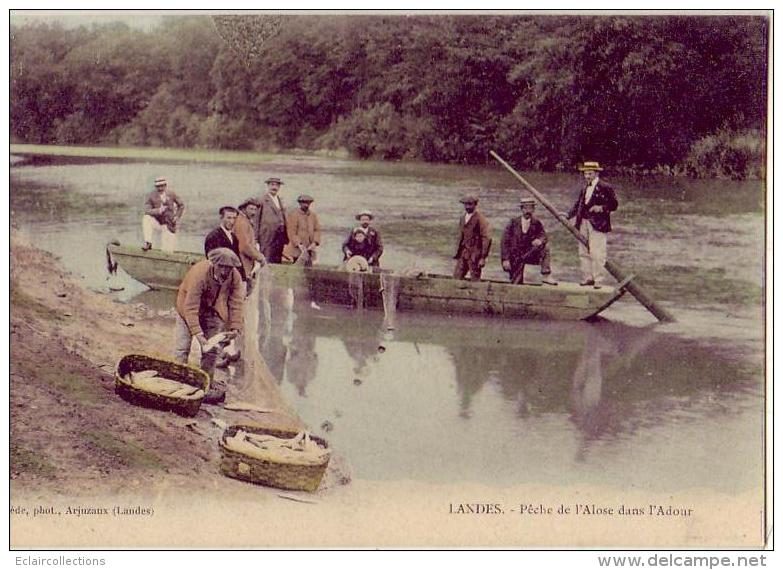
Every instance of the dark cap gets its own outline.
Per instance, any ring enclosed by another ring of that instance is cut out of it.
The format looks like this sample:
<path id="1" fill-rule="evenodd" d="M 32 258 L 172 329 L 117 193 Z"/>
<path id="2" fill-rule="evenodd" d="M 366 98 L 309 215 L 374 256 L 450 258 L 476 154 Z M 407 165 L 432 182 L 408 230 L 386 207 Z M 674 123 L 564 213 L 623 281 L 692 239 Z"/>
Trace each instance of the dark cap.
<path id="1" fill-rule="evenodd" d="M 459 201 L 464 204 L 469 203 L 478 203 L 478 199 L 475 195 L 471 194 L 470 194 L 463 196 Z"/>
<path id="2" fill-rule="evenodd" d="M 305 202 L 310 203 L 314 201 L 314 198 L 309 195 L 305 194 L 301 194 L 297 199 L 298 202 Z"/>

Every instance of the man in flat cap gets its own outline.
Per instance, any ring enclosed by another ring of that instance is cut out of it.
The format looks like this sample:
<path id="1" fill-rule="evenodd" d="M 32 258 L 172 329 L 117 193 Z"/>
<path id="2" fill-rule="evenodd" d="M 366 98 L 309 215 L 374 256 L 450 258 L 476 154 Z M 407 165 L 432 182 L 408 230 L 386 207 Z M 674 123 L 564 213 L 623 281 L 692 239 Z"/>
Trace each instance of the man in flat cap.
<path id="1" fill-rule="evenodd" d="M 465 279 L 468 274 L 470 280 L 480 280 L 491 246 L 491 229 L 489 223 L 482 213 L 477 209 L 478 199 L 475 195 L 471 194 L 463 197 L 460 201 L 464 206 L 465 214 L 460 217 L 460 229 L 457 250 L 455 255 L 456 263 L 453 276 L 458 279 Z"/>
<path id="2" fill-rule="evenodd" d="M 230 338 L 236 337 L 243 329 L 243 304 L 245 296 L 245 286 L 239 273 L 240 261 L 234 252 L 227 248 L 217 248 L 210 251 L 208 258 L 198 262 L 189 269 L 178 290 L 176 304 L 174 358 L 177 362 L 186 363 L 188 359 L 193 337 L 203 349 L 209 338 L 220 332 L 227 331 Z M 217 354 L 215 350 L 202 353 L 200 367 L 212 377 Z"/>
<path id="3" fill-rule="evenodd" d="M 287 217 L 287 226 L 288 242 L 284 248 L 283 253 L 284 260 L 290 263 L 296 262 L 302 254 L 306 253 L 305 263 L 309 265 L 315 262 L 317 249 L 321 242 L 321 233 L 320 224 L 317 214 L 311 210 L 311 205 L 314 199 L 305 193 L 298 197 L 299 209 L 290 212 Z"/>
<path id="4" fill-rule="evenodd" d="M 280 178 L 271 177 L 266 179 L 267 191 L 262 197 L 260 201 L 256 225 L 256 237 L 261 252 L 269 263 L 281 263 L 283 248 L 287 242 L 286 219 L 285 205 L 278 193 L 284 183 Z"/>
<path id="5" fill-rule="evenodd" d="M 582 278 L 580 285 L 600 288 L 607 256 L 607 236 L 611 229 L 610 213 L 617 209 L 618 203 L 614 190 L 610 185 L 600 180 L 599 173 L 603 170 L 597 162 L 585 162 L 578 169 L 582 171 L 586 183 L 581 189 L 578 197 L 566 217 L 570 219 L 575 218 L 575 226 L 587 240 L 589 248 L 579 243 L 579 255 Z"/>
<path id="6" fill-rule="evenodd" d="M 342 250 L 344 254 L 344 261 L 348 260 L 355 255 L 360 255 L 366 259 L 370 267 L 379 267 L 379 260 L 383 252 L 383 246 L 380 234 L 377 229 L 371 226 L 374 217 L 371 211 L 367 209 L 364 209 L 355 216 L 360 225 L 352 229 L 342 246 Z M 358 236 L 360 232 L 363 236 Z"/>
<path id="7" fill-rule="evenodd" d="M 152 248 L 155 235 L 159 235 L 161 250 L 170 252 L 176 249 L 176 233 L 181 218 L 185 210 L 185 204 L 174 192 L 168 189 L 167 180 L 163 177 L 157 177 L 154 183 L 155 187 L 146 198 L 144 206 L 144 214 L 142 220 L 143 242 L 142 249 L 146 251 Z"/>
<path id="8" fill-rule="evenodd" d="M 524 197 L 520 201 L 522 215 L 511 219 L 504 231 L 501 243 L 501 261 L 503 269 L 508 272 L 511 282 L 517 284 L 522 284 L 525 265 L 534 265 L 539 266 L 543 284 L 558 285 L 551 276 L 550 253 L 548 243 L 548 238 L 542 223 L 534 214 L 535 202 L 534 198 Z M 539 284 L 535 281 L 529 284 Z"/>
<path id="9" fill-rule="evenodd" d="M 256 239 L 255 229 L 253 223 L 258 217 L 259 200 L 254 197 L 249 197 L 238 206 L 239 212 L 234 228 L 234 232 L 237 238 L 238 253 L 247 287 L 248 295 L 251 289 L 256 270 L 266 263 L 266 259 L 259 249 Z"/>

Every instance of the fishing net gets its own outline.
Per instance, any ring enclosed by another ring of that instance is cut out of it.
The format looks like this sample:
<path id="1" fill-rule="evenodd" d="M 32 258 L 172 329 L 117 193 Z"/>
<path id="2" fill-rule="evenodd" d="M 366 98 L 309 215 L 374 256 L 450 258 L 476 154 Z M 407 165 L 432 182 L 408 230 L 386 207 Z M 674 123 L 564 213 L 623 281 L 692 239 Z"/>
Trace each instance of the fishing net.
<path id="1" fill-rule="evenodd" d="M 247 65 L 263 53 L 266 43 L 279 34 L 291 16 L 272 14 L 234 14 L 230 15 L 212 15 L 212 22 L 218 34 L 234 52 L 242 58 Z"/>
<path id="2" fill-rule="evenodd" d="M 392 330 L 396 328 L 396 311 L 399 294 L 399 277 L 393 274 L 385 273 L 381 273 L 380 278 L 382 299 L 384 312 L 384 325 L 387 330 Z"/>
<path id="3" fill-rule="evenodd" d="M 270 319 L 266 317 L 270 314 L 271 273 L 265 265 L 260 270 L 251 293 L 244 303 L 244 325 L 243 343 L 240 362 L 228 385 L 225 408 L 255 407 L 264 410 L 287 410 L 287 406 L 280 395 L 276 381 L 259 351 L 259 316 L 264 314 L 264 326 L 269 327 Z"/>

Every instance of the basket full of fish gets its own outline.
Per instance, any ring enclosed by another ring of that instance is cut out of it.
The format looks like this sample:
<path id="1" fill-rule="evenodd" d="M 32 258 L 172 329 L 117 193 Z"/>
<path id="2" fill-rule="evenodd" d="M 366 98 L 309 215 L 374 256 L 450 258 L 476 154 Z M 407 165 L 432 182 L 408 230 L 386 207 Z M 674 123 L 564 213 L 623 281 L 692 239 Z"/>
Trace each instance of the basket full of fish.
<path id="1" fill-rule="evenodd" d="M 321 438 L 304 431 L 299 432 L 249 425 L 232 425 L 225 430 L 220 440 L 221 460 L 221 471 L 227 476 L 250 482 L 283 489 L 294 490 L 314 491 L 318 488 L 330 460 L 331 452 L 327 442 Z"/>
<path id="2" fill-rule="evenodd" d="M 209 377 L 206 372 L 196 367 L 167 360 L 139 354 L 131 354 L 123 357 L 118 363 L 115 375 L 115 392 L 124 399 L 135 404 L 173 412 L 186 416 L 196 416 L 209 386 Z"/>

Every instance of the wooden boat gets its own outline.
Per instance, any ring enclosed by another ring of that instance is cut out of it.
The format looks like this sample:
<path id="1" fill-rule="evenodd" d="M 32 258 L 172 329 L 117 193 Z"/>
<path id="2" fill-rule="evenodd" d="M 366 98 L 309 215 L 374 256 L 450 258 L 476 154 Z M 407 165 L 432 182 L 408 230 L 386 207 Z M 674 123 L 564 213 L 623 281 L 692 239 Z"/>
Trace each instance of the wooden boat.
<path id="1" fill-rule="evenodd" d="M 603 287 L 599 289 L 583 287 L 573 283 L 562 283 L 556 286 L 515 285 L 510 283 L 492 280 L 471 281 L 455 279 L 449 276 L 426 274 L 411 276 L 398 276 L 387 270 L 374 273 L 349 273 L 337 267 L 319 266 L 308 268 L 295 265 L 270 264 L 275 286 L 307 290 L 313 301 L 351 306 L 361 303 L 367 308 L 383 308 L 382 287 L 396 288 L 396 308 L 400 311 L 425 311 L 430 312 L 492 315 L 517 318 L 537 318 L 561 320 L 581 320 L 596 316 L 624 294 L 624 288 Z M 123 246 L 115 243 L 107 246 L 107 251 L 131 277 L 154 289 L 176 290 L 190 266 L 204 258 L 202 254 L 186 252 L 163 252 L 159 250 L 144 251 L 138 247 Z"/>

